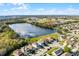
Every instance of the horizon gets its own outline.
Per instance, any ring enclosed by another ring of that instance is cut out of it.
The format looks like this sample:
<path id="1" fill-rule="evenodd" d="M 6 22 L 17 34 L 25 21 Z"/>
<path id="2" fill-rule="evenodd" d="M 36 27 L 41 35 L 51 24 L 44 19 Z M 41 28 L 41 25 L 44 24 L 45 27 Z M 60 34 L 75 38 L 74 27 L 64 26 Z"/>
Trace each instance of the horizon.
<path id="1" fill-rule="evenodd" d="M 79 16 L 79 15 L 0 15 L 0 17 L 5 16 Z"/>

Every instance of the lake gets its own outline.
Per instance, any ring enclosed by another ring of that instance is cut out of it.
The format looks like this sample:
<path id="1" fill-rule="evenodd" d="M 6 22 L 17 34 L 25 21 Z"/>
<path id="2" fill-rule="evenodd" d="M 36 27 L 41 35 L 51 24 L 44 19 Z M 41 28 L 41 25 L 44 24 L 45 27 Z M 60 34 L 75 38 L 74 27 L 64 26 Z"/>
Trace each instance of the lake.
<path id="1" fill-rule="evenodd" d="M 50 34 L 56 32 L 56 30 L 53 30 L 39 27 L 31 24 L 25 23 L 21 23 L 17 24 L 12 24 L 8 26 L 12 29 L 18 34 L 22 37 L 27 38 L 39 36 Z"/>

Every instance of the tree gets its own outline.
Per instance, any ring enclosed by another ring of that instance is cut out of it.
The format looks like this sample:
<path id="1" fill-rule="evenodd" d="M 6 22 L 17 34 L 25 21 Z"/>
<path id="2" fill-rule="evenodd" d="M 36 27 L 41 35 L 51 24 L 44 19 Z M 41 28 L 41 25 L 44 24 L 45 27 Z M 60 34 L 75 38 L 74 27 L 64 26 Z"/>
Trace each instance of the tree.
<path id="1" fill-rule="evenodd" d="M 65 46 L 64 48 L 64 52 L 70 52 L 71 50 L 69 47 Z"/>

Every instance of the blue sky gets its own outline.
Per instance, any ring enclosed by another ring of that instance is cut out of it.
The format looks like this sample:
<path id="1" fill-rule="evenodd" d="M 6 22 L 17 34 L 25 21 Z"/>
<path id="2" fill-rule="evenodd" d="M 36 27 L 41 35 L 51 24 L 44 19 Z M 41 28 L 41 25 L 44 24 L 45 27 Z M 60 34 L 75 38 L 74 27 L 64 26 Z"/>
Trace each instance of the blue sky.
<path id="1" fill-rule="evenodd" d="M 73 3 L 75 4 L 71 3 L 70 4 L 68 3 L 49 3 L 51 4 L 45 3 L 39 3 L 33 4 L 35 3 L 30 4 L 22 3 L 3 3 L 1 4 L 0 5 L 0 15 L 79 15 L 79 4 L 77 3 Z"/>

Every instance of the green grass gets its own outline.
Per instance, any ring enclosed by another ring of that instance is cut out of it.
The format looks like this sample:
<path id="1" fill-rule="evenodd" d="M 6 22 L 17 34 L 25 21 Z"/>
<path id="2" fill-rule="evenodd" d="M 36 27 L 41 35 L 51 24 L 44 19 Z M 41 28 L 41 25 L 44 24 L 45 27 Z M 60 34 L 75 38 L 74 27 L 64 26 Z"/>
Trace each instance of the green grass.
<path id="1" fill-rule="evenodd" d="M 52 33 L 54 34 L 50 34 L 43 36 L 41 36 L 33 38 L 26 39 L 26 42 L 30 43 L 37 42 L 37 41 L 40 42 L 47 38 L 48 37 L 55 38 L 53 39 L 58 39 L 59 38 L 59 34 L 57 33 Z"/>
<path id="2" fill-rule="evenodd" d="M 51 49 L 47 52 L 47 54 L 52 55 L 52 52 L 58 49 L 58 47 L 55 47 Z"/>
<path id="3" fill-rule="evenodd" d="M 64 48 L 64 52 L 70 52 L 71 50 L 72 49 L 66 46 Z"/>

